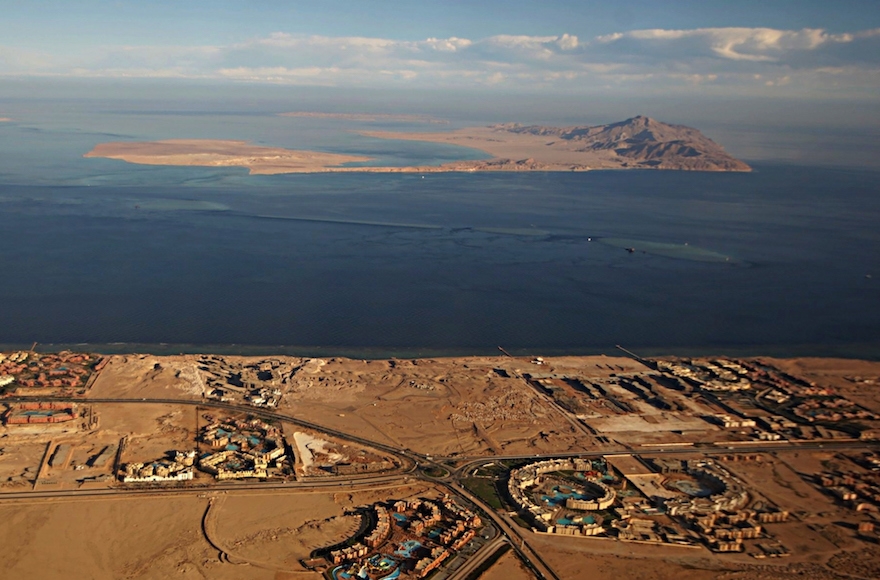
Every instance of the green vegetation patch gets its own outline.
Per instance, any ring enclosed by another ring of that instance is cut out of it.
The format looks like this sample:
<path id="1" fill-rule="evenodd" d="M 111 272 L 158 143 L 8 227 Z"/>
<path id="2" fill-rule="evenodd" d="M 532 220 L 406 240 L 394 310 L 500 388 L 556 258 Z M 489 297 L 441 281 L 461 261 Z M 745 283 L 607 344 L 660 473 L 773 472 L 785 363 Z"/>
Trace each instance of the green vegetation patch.
<path id="1" fill-rule="evenodd" d="M 504 508 L 503 502 L 498 492 L 494 480 L 482 478 L 468 478 L 461 481 L 462 485 L 494 509 L 499 510 Z"/>
<path id="2" fill-rule="evenodd" d="M 449 475 L 449 471 L 439 466 L 429 466 L 423 468 L 422 471 L 426 476 L 434 478 L 441 478 L 445 477 Z"/>

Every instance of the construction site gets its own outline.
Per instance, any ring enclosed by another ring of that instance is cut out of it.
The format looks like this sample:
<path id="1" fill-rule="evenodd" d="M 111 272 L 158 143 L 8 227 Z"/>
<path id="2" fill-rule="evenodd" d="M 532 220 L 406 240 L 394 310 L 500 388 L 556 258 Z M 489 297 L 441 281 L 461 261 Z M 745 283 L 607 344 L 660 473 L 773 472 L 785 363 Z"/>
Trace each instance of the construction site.
<path id="1" fill-rule="evenodd" d="M 299 365 L 299 360 L 264 359 L 253 361 L 232 360 L 220 357 L 204 355 L 198 358 L 198 368 L 204 378 L 208 397 L 223 402 L 235 402 L 261 407 L 276 408 L 282 395 Z"/>

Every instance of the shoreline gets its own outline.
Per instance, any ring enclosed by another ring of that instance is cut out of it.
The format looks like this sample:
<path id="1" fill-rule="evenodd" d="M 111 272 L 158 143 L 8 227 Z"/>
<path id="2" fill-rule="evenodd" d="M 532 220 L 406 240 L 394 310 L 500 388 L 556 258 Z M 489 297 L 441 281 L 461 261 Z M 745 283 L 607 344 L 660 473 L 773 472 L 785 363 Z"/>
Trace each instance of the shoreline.
<path id="1" fill-rule="evenodd" d="M 249 170 L 249 175 L 314 174 L 327 173 L 378 173 L 382 174 L 403 173 L 449 173 L 520 172 L 573 172 L 633 170 L 732 173 L 748 173 L 752 170 L 739 170 L 650 166 L 625 166 L 602 163 L 598 165 L 588 165 L 573 163 L 548 163 L 537 161 L 533 158 L 517 159 L 493 157 L 485 160 L 455 161 L 441 165 L 417 166 L 344 166 L 319 163 L 309 163 L 284 166 L 274 164 L 274 159 L 265 158 L 270 162 L 252 159 L 242 160 L 237 159 L 248 154 L 236 154 L 220 159 L 199 159 L 200 152 L 182 154 L 181 159 L 168 155 L 149 155 L 138 153 L 121 153 L 103 148 L 117 143 L 104 143 L 85 154 L 84 158 L 102 158 L 119 160 L 134 164 L 164 166 L 205 167 L 238 167 Z M 336 154 L 307 150 L 284 150 L 292 156 L 331 156 Z M 368 162 L 374 158 L 355 157 L 339 161 L 337 163 Z M 135 145 L 148 145 L 151 143 L 143 142 Z"/>
<path id="2" fill-rule="evenodd" d="M 318 172 L 347 163 L 366 162 L 374 159 L 370 157 L 305 150 L 295 150 L 276 147 L 258 146 L 239 140 L 192 139 L 175 139 L 147 142 L 109 142 L 99 144 L 82 156 L 89 159 L 95 157 L 120 160 L 135 164 L 170 166 L 239 167 L 250 169 L 250 174 L 307 173 Z"/>
<path id="3" fill-rule="evenodd" d="M 176 355 L 272 356 L 335 357 L 368 360 L 431 358 L 504 357 L 497 346 L 473 348 L 465 347 L 383 347 L 322 346 L 213 344 L 158 343 L 123 342 L 118 343 L 37 343 L 34 352 L 49 353 L 67 350 L 92 352 L 105 355 L 148 354 L 159 356 Z M 726 356 L 746 358 L 767 357 L 784 359 L 811 358 L 880 361 L 880 345 L 853 344 L 836 346 L 822 345 L 776 345 L 725 347 L 721 346 L 703 347 L 626 347 L 641 357 L 701 357 Z M 502 347 L 514 357 L 560 357 L 625 356 L 613 344 L 605 348 L 517 347 Z M 31 350 L 33 343 L 2 343 L 0 351 Z"/>

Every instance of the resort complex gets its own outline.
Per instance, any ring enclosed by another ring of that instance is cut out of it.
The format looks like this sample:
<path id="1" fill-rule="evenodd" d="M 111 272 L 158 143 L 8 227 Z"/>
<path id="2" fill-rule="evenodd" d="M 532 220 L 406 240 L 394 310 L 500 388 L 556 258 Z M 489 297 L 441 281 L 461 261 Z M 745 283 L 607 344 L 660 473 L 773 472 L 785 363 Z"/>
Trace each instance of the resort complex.
<path id="1" fill-rule="evenodd" d="M 334 580 L 356 578 L 375 580 L 390 580 L 398 578 L 424 578 L 471 542 L 483 524 L 479 516 L 472 511 L 459 505 L 447 495 L 437 500 L 423 498 L 391 501 L 386 504 L 376 504 L 366 509 L 364 517 L 370 519 L 371 523 L 365 535 L 347 540 L 345 547 L 322 551 L 331 566 L 329 573 Z M 313 559 L 309 565 L 316 565 Z"/>
<path id="2" fill-rule="evenodd" d="M 810 571 L 817 578 L 836 561 L 870 563 L 880 527 L 879 397 L 869 387 L 880 383 L 880 366 L 829 371 L 772 359 L 593 357 L 477 357 L 460 359 L 370 360 L 264 357 L 41 354 L 22 350 L 3 354 L 0 442 L 0 503 L 11 506 L 27 498 L 66 498 L 57 506 L 79 506 L 78 498 L 120 506 L 144 527 L 166 502 L 176 507 L 160 516 L 163 522 L 188 521 L 184 535 L 199 529 L 200 560 L 223 580 L 244 569 L 345 580 L 476 580 L 484 574 L 511 574 L 511 580 L 563 580 L 580 574 L 575 564 L 588 554 L 628 554 L 657 561 L 709 562 L 714 570 Z M 829 564 L 815 564 L 815 550 L 822 550 Z"/>

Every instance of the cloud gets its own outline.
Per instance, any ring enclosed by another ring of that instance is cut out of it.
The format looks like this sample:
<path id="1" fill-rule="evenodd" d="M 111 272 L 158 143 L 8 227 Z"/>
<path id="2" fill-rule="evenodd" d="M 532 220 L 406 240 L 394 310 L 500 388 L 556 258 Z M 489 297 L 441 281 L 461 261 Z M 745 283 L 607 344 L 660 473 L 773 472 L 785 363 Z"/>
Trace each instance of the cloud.
<path id="1" fill-rule="evenodd" d="M 556 35 L 497 35 L 480 39 L 429 37 L 418 41 L 354 36 L 293 35 L 279 31 L 222 46 L 102 46 L 77 54 L 35 54 L 0 46 L 0 75 L 125 76 L 215 78 L 256 82 L 350 86 L 456 87 L 493 86 L 515 89 L 572 89 L 588 91 L 601 87 L 628 88 L 658 91 L 692 90 L 750 93 L 785 90 L 793 94 L 880 90 L 880 29 L 838 33 L 817 29 L 734 28 L 656 29 L 621 31 L 586 39 L 567 33 Z"/>
<path id="2" fill-rule="evenodd" d="M 571 35 L 565 33 L 555 41 L 558 46 L 563 50 L 572 50 L 578 47 L 579 42 L 577 36 Z"/>
<path id="3" fill-rule="evenodd" d="M 830 34 L 820 29 L 784 30 L 765 28 L 702 28 L 689 30 L 675 30 L 651 29 L 617 33 L 596 38 L 596 45 L 604 46 L 607 53 L 634 56 L 646 56 L 650 54 L 652 58 L 693 59 L 703 57 L 713 57 L 722 60 L 760 62 L 777 62 L 796 61 L 806 53 L 820 54 L 839 45 L 874 39 L 880 35 L 880 30 L 871 30 L 858 33 Z"/>
<path id="4" fill-rule="evenodd" d="M 424 45 L 438 51 L 449 52 L 454 52 L 461 49 L 464 49 L 472 45 L 472 41 L 467 39 L 453 37 L 446 39 L 442 39 L 430 38 L 424 41 Z"/>

